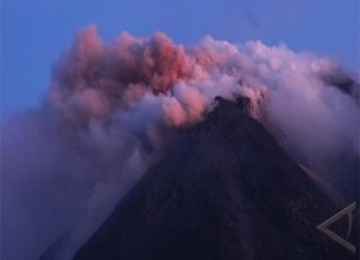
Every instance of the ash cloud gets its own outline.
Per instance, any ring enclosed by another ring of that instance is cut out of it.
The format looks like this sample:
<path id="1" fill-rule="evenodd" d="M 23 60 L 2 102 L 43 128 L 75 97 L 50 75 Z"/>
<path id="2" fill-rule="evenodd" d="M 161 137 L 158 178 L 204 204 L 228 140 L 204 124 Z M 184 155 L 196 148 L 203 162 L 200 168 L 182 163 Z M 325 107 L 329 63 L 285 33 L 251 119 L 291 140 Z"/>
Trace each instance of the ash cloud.
<path id="1" fill-rule="evenodd" d="M 214 105 L 213 99 L 218 96 L 233 100 L 240 96 L 247 96 L 252 102 L 252 115 L 266 125 L 281 144 L 302 163 L 315 168 L 345 150 L 359 155 L 359 91 L 358 78 L 332 60 L 307 53 L 295 53 L 283 45 L 269 47 L 258 41 L 241 44 L 235 44 L 206 37 L 197 45 L 185 47 L 174 43 L 163 33 L 155 33 L 151 39 L 136 38 L 124 32 L 112 44 L 104 44 L 93 25 L 78 33 L 73 44 L 63 54 L 54 66 L 51 82 L 42 107 L 17 113 L 1 125 L 1 183 L 2 212 L 1 227 L 2 259 L 36 259 L 55 241 L 66 234 L 66 243 L 54 259 L 69 259 L 103 221 L 117 203 L 146 171 L 165 152 L 174 132 L 203 120 Z M 346 75 L 352 83 L 340 84 L 338 75 Z"/>

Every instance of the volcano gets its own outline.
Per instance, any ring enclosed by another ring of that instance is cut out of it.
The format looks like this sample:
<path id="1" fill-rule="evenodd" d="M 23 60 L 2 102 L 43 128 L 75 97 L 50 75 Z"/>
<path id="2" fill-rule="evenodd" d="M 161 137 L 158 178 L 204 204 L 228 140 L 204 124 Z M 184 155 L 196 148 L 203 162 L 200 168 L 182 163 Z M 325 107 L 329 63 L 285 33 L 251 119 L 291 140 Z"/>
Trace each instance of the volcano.
<path id="1" fill-rule="evenodd" d="M 338 209 L 339 204 L 322 184 L 318 183 L 285 152 L 261 123 L 249 116 L 249 101 L 241 98 L 235 102 L 218 98 L 216 108 L 200 123 L 179 133 L 166 156 L 150 169 L 114 210 L 102 225 L 84 245 L 79 249 L 74 258 L 78 260 L 137 259 L 318 259 L 353 259 L 353 255 L 321 234 L 315 227 Z"/>

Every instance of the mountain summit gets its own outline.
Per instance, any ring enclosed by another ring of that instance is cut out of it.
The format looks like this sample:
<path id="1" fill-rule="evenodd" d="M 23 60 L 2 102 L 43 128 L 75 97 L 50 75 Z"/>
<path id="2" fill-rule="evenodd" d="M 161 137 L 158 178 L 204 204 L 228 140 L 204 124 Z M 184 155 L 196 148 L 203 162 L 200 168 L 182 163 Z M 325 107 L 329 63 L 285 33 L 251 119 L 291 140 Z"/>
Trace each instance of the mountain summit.
<path id="1" fill-rule="evenodd" d="M 352 255 L 332 242 L 314 228 L 338 208 L 322 186 L 313 180 L 293 159 L 288 156 L 262 124 L 248 115 L 249 102 L 245 99 L 240 99 L 235 102 L 217 98 L 218 105 L 207 117 L 204 121 L 180 133 L 171 150 L 161 161 L 151 168 L 115 209 L 110 216 L 88 241 L 75 255 L 75 260 L 146 259 L 197 259 L 344 259 Z"/>

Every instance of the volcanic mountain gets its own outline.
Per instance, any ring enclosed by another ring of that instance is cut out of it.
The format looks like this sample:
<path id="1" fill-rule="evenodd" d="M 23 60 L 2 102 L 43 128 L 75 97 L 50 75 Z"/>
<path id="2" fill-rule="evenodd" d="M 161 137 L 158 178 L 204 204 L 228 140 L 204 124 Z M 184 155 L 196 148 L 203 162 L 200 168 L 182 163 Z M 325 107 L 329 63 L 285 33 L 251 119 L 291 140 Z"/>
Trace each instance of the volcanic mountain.
<path id="1" fill-rule="evenodd" d="M 330 194 L 328 190 L 316 181 L 295 162 L 280 146 L 263 125 L 248 115 L 249 101 L 241 98 L 235 102 L 217 98 L 218 105 L 202 122 L 181 132 L 173 143 L 168 154 L 150 169 L 114 210 L 108 218 L 86 243 L 79 249 L 74 258 L 78 260 L 143 259 L 215 259 L 350 259 L 354 256 L 319 232 L 315 227 L 339 209 L 339 204 Z"/>

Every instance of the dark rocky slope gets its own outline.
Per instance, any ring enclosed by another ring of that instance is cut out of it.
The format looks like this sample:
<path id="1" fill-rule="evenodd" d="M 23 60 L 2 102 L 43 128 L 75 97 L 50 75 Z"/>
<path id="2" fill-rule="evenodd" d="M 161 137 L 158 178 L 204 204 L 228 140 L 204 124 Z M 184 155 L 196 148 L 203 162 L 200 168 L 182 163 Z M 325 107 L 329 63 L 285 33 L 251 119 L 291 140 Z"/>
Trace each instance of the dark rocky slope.
<path id="1" fill-rule="evenodd" d="M 234 103 L 220 99 L 217 107 L 204 121 L 180 134 L 167 156 L 152 168 L 115 209 L 110 216 L 75 256 L 75 260 L 108 260 L 113 259 L 130 260 L 143 259 L 147 260 L 204 259 L 327 259 L 351 259 L 355 257 L 319 232 L 315 227 L 341 208 L 327 195 L 327 191 L 307 175 L 293 159 L 289 157 L 268 132 L 263 125 L 248 116 L 245 111 L 246 104 L 242 102 Z"/>

